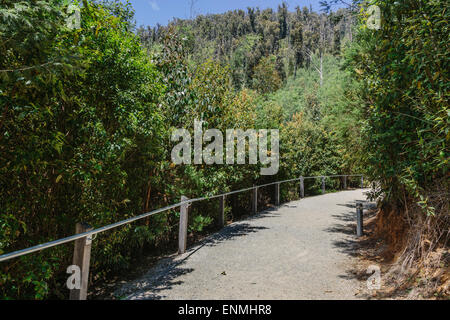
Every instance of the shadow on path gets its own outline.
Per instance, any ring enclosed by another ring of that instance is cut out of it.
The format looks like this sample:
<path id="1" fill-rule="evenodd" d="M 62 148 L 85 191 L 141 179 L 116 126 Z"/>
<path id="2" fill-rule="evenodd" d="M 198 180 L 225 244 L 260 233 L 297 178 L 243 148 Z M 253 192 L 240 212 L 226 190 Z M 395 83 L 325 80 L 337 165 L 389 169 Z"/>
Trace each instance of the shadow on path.
<path id="1" fill-rule="evenodd" d="M 191 245 L 185 254 L 181 255 L 173 254 L 162 259 L 144 276 L 137 280 L 126 284 L 115 294 L 123 298 L 140 299 L 150 299 L 154 300 L 168 298 L 175 299 L 185 296 L 195 296 L 195 291 L 208 287 L 210 291 L 215 289 L 208 286 L 207 279 L 200 273 L 210 270 L 202 261 L 209 257 L 210 250 L 198 251 L 205 247 L 215 247 L 228 241 L 233 241 L 223 246 L 232 254 L 235 249 L 235 245 L 239 245 L 240 241 L 246 242 L 245 236 L 262 232 L 262 239 L 266 235 L 265 231 L 271 229 L 267 234 L 273 237 L 280 237 L 284 234 L 279 231 L 286 229 L 278 225 L 287 222 L 276 219 L 289 213 L 295 213 L 301 207 L 296 203 L 287 203 L 277 207 L 271 207 L 264 210 L 255 215 L 242 216 L 240 221 L 231 224 Z M 325 248 L 329 250 L 331 241 L 335 253 L 339 251 L 349 256 L 354 257 L 358 256 L 358 241 L 356 237 L 355 218 L 355 208 L 357 201 L 351 201 L 337 206 L 334 200 L 328 212 L 321 210 L 324 215 L 319 217 L 321 226 L 314 231 L 313 235 L 317 235 L 315 244 L 320 245 L 325 239 L 320 239 L 320 229 L 333 235 L 326 238 Z M 339 265 L 339 273 L 333 276 L 333 280 L 338 274 L 341 279 L 359 279 L 352 269 L 348 270 Z M 222 257 L 219 253 L 211 265 L 215 267 L 219 265 Z M 270 218 L 262 224 L 258 223 L 258 219 Z M 370 206 L 370 202 L 362 201 L 366 209 Z M 336 255 L 344 263 L 348 262 L 340 255 Z M 340 200 L 342 203 L 353 198 L 348 197 Z M 309 221 L 315 221 L 316 217 L 311 215 Z M 317 210 L 314 206 L 310 209 L 307 205 L 307 210 Z M 278 210 L 282 208 L 286 210 L 281 214 Z M 235 286 L 241 286 L 242 282 L 237 282 Z M 299 217 L 293 214 L 289 217 Z M 291 233 L 286 239 L 291 239 Z M 193 283 L 192 279 L 197 279 Z"/>
<path id="2" fill-rule="evenodd" d="M 332 215 L 336 220 L 343 222 L 344 223 L 337 223 L 324 230 L 327 232 L 340 233 L 345 234 L 353 237 L 347 237 L 347 239 L 339 240 L 333 242 L 333 245 L 338 248 L 342 252 L 352 257 L 358 257 L 358 250 L 361 246 L 360 242 L 356 239 L 356 203 L 363 203 L 364 215 L 364 219 L 368 219 L 372 215 L 367 213 L 369 210 L 374 208 L 377 206 L 372 202 L 365 200 L 356 200 L 343 204 L 337 204 L 338 206 L 342 206 L 351 209 L 338 214 Z"/>
<path id="3" fill-rule="evenodd" d="M 187 250 L 186 254 L 182 257 L 175 255 L 162 259 L 145 277 L 144 282 L 142 279 L 129 284 L 123 291 L 116 294 L 121 297 L 133 295 L 134 292 L 145 292 L 137 298 L 141 299 L 154 300 L 162 299 L 166 296 L 158 294 L 160 291 L 170 290 L 175 286 L 183 284 L 179 277 L 194 271 L 194 268 L 183 268 L 185 261 L 205 246 L 215 246 L 222 242 L 245 236 L 251 233 L 257 232 L 269 228 L 251 225 L 248 223 L 238 222 L 227 226 L 218 232 L 207 237 Z M 248 220 L 270 217 L 276 217 L 280 214 L 271 213 L 272 209 L 269 209 L 254 216 L 250 216 Z"/>
<path id="4" fill-rule="evenodd" d="M 353 258 L 361 256 L 360 249 L 366 245 L 371 240 L 361 240 L 356 237 L 356 203 L 362 203 L 364 211 L 363 219 L 366 220 L 374 216 L 375 212 L 376 204 L 365 200 L 357 200 L 342 204 L 338 204 L 336 205 L 348 208 L 348 210 L 338 214 L 332 215 L 336 220 L 343 223 L 337 223 L 324 230 L 327 232 L 338 233 L 348 235 L 345 239 L 333 241 L 333 245 L 343 253 Z M 345 274 L 338 276 L 342 279 L 364 281 L 370 276 L 359 272 L 354 268 L 350 269 L 346 270 Z M 360 293 L 360 297 L 366 298 L 366 299 L 371 297 L 367 293 Z"/>

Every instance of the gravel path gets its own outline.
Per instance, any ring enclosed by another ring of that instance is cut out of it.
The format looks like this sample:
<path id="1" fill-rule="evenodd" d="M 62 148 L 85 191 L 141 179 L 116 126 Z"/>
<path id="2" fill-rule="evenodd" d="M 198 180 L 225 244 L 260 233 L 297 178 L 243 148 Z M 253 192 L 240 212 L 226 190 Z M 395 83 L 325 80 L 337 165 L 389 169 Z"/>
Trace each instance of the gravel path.
<path id="1" fill-rule="evenodd" d="M 357 294 L 362 283 L 347 275 L 352 262 L 352 244 L 355 238 L 354 228 L 348 228 L 348 223 L 354 220 L 354 200 L 366 200 L 362 189 L 329 194 L 307 198 L 285 204 L 278 208 L 265 211 L 249 219 L 231 224 L 217 233 L 212 235 L 181 256 L 173 255 L 163 259 L 143 277 L 124 285 L 116 292 L 116 296 L 128 299 L 325 299 L 359 299 Z"/>

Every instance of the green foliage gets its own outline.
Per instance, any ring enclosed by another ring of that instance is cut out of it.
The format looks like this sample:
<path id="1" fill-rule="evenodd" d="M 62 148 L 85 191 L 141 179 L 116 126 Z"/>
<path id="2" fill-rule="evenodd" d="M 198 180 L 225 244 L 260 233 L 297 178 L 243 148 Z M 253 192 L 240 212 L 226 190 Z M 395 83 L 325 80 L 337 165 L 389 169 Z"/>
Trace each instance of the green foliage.
<path id="1" fill-rule="evenodd" d="M 293 119 L 285 124 L 281 128 L 281 139 L 280 143 L 281 147 L 281 159 L 280 174 L 284 177 L 314 176 L 321 175 L 330 175 L 343 173 L 343 169 L 342 158 L 337 147 L 334 143 L 333 133 L 307 119 L 303 113 L 294 115 Z M 318 188 L 319 180 L 316 180 L 314 186 L 309 186 L 311 191 Z"/>
<path id="2" fill-rule="evenodd" d="M 361 150 L 360 131 L 362 111 L 361 106 L 362 102 L 358 95 L 360 85 L 352 78 L 350 73 L 338 58 L 325 54 L 323 61 L 323 83 L 321 87 L 319 73 L 313 68 L 300 68 L 295 76 L 288 78 L 286 85 L 279 90 L 261 99 L 262 106 L 259 111 L 264 119 L 263 123 L 269 123 L 272 128 L 280 127 L 288 132 L 284 136 L 287 140 L 281 142 L 281 146 L 286 149 L 282 152 L 282 164 L 286 170 L 285 177 L 290 177 L 308 173 L 321 174 L 347 174 L 351 172 L 362 172 L 359 156 Z M 326 163 L 324 163 L 322 157 L 326 157 Z"/>
<path id="3" fill-rule="evenodd" d="M 282 83 L 280 76 L 276 69 L 276 57 L 272 56 L 262 58 L 259 64 L 254 68 L 253 83 L 252 87 L 259 92 L 263 94 L 273 92 L 277 90 L 281 87 Z"/>
<path id="4" fill-rule="evenodd" d="M 213 218 L 211 217 L 207 217 L 199 215 L 196 215 L 189 227 L 189 231 L 200 232 L 202 232 L 205 227 L 206 226 L 210 225 L 213 221 Z"/>
<path id="5" fill-rule="evenodd" d="M 0 57 L 1 92 L 0 173 L 1 178 L 0 219 L 3 226 L 0 237 L 1 251 L 8 252 L 71 234 L 76 222 L 87 221 L 97 227 L 117 221 L 143 209 L 142 191 L 147 184 L 150 170 L 163 155 L 161 150 L 162 118 L 156 104 L 164 87 L 157 82 L 158 72 L 141 47 L 138 38 L 129 32 L 128 22 L 113 15 L 102 6 L 86 2 L 82 9 L 81 30 L 69 30 L 65 28 L 64 8 L 59 1 L 37 1 L 30 3 L 17 3 L 0 11 L 2 45 L 13 35 Z M 31 268 L 26 257 L 1 268 L 2 280 L 12 275 L 11 281 L 1 284 L 1 297 L 17 296 L 40 299 L 48 295 L 48 280 L 65 266 L 60 264 L 71 252 L 67 246 L 65 251 L 59 254 L 56 264 L 45 266 L 42 261 L 48 261 L 51 251 L 42 253 L 39 258 L 41 268 Z M 115 233 L 120 242 L 107 237 L 96 240 L 95 252 L 107 243 L 116 257 L 128 259 L 129 254 L 123 250 L 123 240 L 130 231 L 126 229 Z M 98 259 L 93 262 L 93 269 L 108 268 L 108 261 Z"/>
<path id="6" fill-rule="evenodd" d="M 402 203 L 404 198 L 403 190 L 418 201 L 421 206 L 426 207 L 426 190 L 433 186 L 434 182 L 446 177 L 447 182 L 442 191 L 448 194 L 449 118 L 449 73 L 448 23 L 449 13 L 448 2 L 436 0 L 429 1 L 406 0 L 397 2 L 391 1 L 374 1 L 380 6 L 383 17 L 380 30 L 369 30 L 363 26 L 360 31 L 358 44 L 350 54 L 354 68 L 354 73 L 363 80 L 364 86 L 362 93 L 366 103 L 364 133 L 364 159 L 370 175 L 381 182 L 386 195 L 386 201 Z M 428 212 L 434 212 L 431 207 Z"/>

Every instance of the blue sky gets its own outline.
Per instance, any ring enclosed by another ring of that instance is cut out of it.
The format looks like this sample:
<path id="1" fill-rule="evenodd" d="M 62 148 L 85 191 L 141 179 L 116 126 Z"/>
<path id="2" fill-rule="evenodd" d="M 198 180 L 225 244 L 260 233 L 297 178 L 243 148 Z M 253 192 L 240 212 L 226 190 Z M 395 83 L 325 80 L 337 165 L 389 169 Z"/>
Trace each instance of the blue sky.
<path id="1" fill-rule="evenodd" d="M 144 25 L 154 26 L 158 23 L 162 25 L 166 25 L 174 17 L 185 19 L 190 17 L 191 13 L 190 6 L 190 0 L 130 0 L 136 12 L 136 16 L 137 26 Z M 194 10 L 195 14 L 222 13 L 229 10 L 240 9 L 245 9 L 248 7 L 258 7 L 262 9 L 270 7 L 275 9 L 283 0 L 196 0 Z M 300 7 L 312 5 L 313 10 L 317 11 L 320 9 L 319 0 L 286 0 L 290 11 L 293 11 L 296 6 L 300 5 Z"/>

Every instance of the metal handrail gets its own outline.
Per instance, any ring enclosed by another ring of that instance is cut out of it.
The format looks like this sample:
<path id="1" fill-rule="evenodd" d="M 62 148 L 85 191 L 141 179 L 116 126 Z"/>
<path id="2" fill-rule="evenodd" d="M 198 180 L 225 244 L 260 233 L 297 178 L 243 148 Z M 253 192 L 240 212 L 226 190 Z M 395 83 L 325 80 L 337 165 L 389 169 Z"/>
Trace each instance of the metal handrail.
<path id="1" fill-rule="evenodd" d="M 94 235 L 116 228 L 120 226 L 134 222 L 153 215 L 179 207 L 184 204 L 189 204 L 200 201 L 208 200 L 243 192 L 272 185 L 296 181 L 300 181 L 301 177 L 299 178 L 284 180 L 242 189 L 225 193 L 219 195 L 209 196 L 185 200 L 175 204 L 158 209 L 127 219 L 87 232 L 81 233 L 35 246 L 5 254 L 0 255 L 0 262 L 1 262 L 46 249 L 77 240 L 86 237 L 90 238 Z M 339 177 L 360 177 L 364 176 L 360 174 L 358 175 L 343 175 L 321 176 L 303 177 L 303 179 L 328 178 Z"/>

